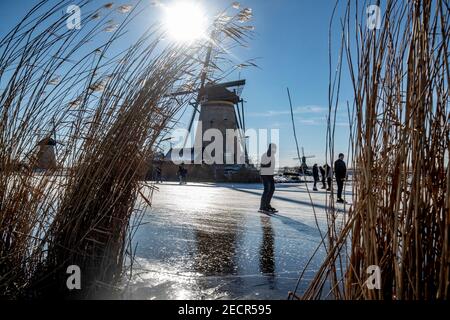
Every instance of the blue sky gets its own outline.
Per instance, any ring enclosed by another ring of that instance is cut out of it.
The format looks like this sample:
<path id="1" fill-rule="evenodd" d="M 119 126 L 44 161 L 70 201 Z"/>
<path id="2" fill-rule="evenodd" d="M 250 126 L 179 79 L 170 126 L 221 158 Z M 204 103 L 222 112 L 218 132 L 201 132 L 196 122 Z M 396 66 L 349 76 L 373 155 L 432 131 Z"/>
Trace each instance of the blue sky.
<path id="1" fill-rule="evenodd" d="M 252 43 L 251 51 L 262 57 L 258 62 L 261 70 L 246 70 L 245 75 L 248 80 L 248 84 L 244 94 L 248 102 L 247 107 L 248 123 L 255 126 L 280 128 L 280 149 L 281 163 L 293 164 L 296 153 L 286 88 L 290 87 L 295 113 L 295 119 L 299 144 L 304 147 L 306 154 L 318 156 L 312 162 L 324 163 L 325 159 L 326 117 L 328 110 L 328 79 L 329 75 L 328 52 L 328 41 L 329 23 L 335 1 L 327 0 L 309 1 L 296 1 L 250 1 L 249 5 L 254 8 L 255 24 L 258 35 Z M 346 112 L 338 115 L 338 128 L 336 136 L 336 150 L 347 151 L 348 129 L 346 119 Z M 339 31 L 335 30 L 334 37 L 339 41 Z M 351 93 L 349 86 L 343 90 Z"/>
<path id="2" fill-rule="evenodd" d="M 241 2 L 242 6 L 252 8 L 254 17 L 252 25 L 256 28 L 256 33 L 248 48 L 240 49 L 233 53 L 241 60 L 256 58 L 259 68 L 248 68 L 241 71 L 240 77 L 248 81 L 242 96 L 246 101 L 246 128 L 272 128 L 280 130 L 280 161 L 282 166 L 295 164 L 296 152 L 286 88 L 290 88 L 293 100 L 299 145 L 304 147 L 306 154 L 317 156 L 310 163 L 325 163 L 326 118 L 328 106 L 328 86 L 329 68 L 328 59 L 329 23 L 335 1 L 329 0 L 247 0 Z M 30 0 L 0 1 L 0 34 L 2 35 L 12 27 L 27 11 L 36 2 Z M 347 113 L 344 107 L 337 115 L 337 126 L 335 140 L 335 152 L 347 152 L 348 144 L 348 136 Z M 229 5 L 233 1 L 215 0 L 202 0 L 206 10 L 213 12 Z M 348 81 L 344 81 L 341 88 L 342 106 L 345 106 L 347 100 L 352 102 L 352 90 Z M 141 18 L 134 27 L 147 27 L 153 19 L 157 19 L 162 14 L 156 8 L 149 15 L 148 20 Z M 335 59 L 339 46 L 340 30 L 332 28 L 332 41 Z M 115 5 L 127 4 L 127 1 L 115 1 Z M 240 76 L 236 73 L 228 78 L 234 80 Z M 162 2 L 169 3 L 173 0 L 166 0 Z M 96 1 L 99 5 L 105 1 Z"/>

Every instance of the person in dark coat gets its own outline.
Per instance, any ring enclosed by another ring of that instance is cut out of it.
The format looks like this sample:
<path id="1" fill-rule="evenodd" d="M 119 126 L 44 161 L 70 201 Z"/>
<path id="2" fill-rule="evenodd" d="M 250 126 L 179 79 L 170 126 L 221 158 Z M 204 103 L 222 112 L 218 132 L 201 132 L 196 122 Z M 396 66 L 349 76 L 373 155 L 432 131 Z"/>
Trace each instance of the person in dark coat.
<path id="1" fill-rule="evenodd" d="M 157 184 L 162 183 L 162 169 L 160 165 L 157 165 L 154 169 L 154 179 Z"/>
<path id="2" fill-rule="evenodd" d="M 314 164 L 312 169 L 313 173 L 313 177 L 314 181 L 313 191 L 318 191 L 317 187 L 317 183 L 319 180 L 319 172 L 318 165 L 316 164 Z"/>
<path id="3" fill-rule="evenodd" d="M 337 186 L 337 202 L 340 203 L 344 203 L 346 202 L 342 199 L 342 195 L 344 183 L 346 177 L 347 171 L 346 165 L 344 161 L 344 154 L 340 153 L 339 156 L 338 160 L 336 160 L 334 164 L 334 168 Z"/>
<path id="4" fill-rule="evenodd" d="M 262 195 L 261 200 L 259 212 L 269 214 L 279 212 L 271 206 L 271 200 L 273 196 L 275 189 L 274 174 L 275 168 L 275 164 L 276 144 L 271 143 L 268 148 L 267 152 L 262 155 L 261 160 L 261 179 L 264 187 L 264 191 Z"/>
<path id="5" fill-rule="evenodd" d="M 321 175 L 322 189 L 326 189 L 326 179 L 325 170 L 322 165 L 320 168 L 319 166 L 320 173 Z"/>
<path id="6" fill-rule="evenodd" d="M 177 172 L 179 179 L 180 185 L 183 184 L 187 184 L 187 178 L 186 180 L 187 174 L 187 170 L 184 166 L 184 163 L 183 163 L 179 166 L 178 170 L 178 174 Z"/>
<path id="7" fill-rule="evenodd" d="M 325 164 L 324 167 L 325 174 L 328 186 L 327 191 L 331 191 L 332 181 L 332 172 L 331 167 L 327 164 Z"/>

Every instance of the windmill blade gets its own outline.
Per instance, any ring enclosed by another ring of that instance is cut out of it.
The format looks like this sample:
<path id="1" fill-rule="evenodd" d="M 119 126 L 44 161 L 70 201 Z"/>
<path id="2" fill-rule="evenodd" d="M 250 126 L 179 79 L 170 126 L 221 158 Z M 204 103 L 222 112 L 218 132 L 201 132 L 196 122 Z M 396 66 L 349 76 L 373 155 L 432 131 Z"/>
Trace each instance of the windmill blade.
<path id="1" fill-rule="evenodd" d="M 52 129 L 50 130 L 52 130 L 51 134 L 53 135 L 53 138 L 55 142 L 55 147 L 54 145 L 55 150 L 55 154 L 58 155 L 57 142 L 56 131 L 56 127 L 55 116 L 53 116 L 51 121 L 52 125 Z"/>
<path id="2" fill-rule="evenodd" d="M 195 120 L 196 113 L 198 112 L 198 107 L 197 109 L 196 103 L 192 103 L 191 105 L 192 105 L 194 109 L 192 113 L 188 127 L 188 134 L 185 138 L 183 145 L 183 150 L 186 146 L 189 135 L 191 132 L 194 120 Z"/>
<path id="3" fill-rule="evenodd" d="M 244 79 L 242 80 L 234 81 L 223 83 L 218 84 L 216 83 L 208 84 L 207 87 L 212 87 L 218 85 L 222 87 L 228 88 L 233 87 L 237 87 L 236 95 L 241 95 L 243 88 L 246 84 L 246 80 Z M 196 93 L 200 91 L 200 89 L 195 89 L 193 90 L 187 90 L 179 91 L 167 94 L 165 97 L 174 97 L 183 95 L 187 95 Z"/>
<path id="4" fill-rule="evenodd" d="M 293 160 L 302 160 L 303 158 L 308 159 L 316 158 L 316 156 L 312 155 L 314 156 L 307 156 L 299 158 L 293 158 Z"/>
<path id="5" fill-rule="evenodd" d="M 164 96 L 167 97 L 175 97 L 183 95 L 189 95 L 195 93 L 196 93 L 200 90 L 196 89 L 194 90 L 178 91 L 179 92 L 170 93 Z"/>

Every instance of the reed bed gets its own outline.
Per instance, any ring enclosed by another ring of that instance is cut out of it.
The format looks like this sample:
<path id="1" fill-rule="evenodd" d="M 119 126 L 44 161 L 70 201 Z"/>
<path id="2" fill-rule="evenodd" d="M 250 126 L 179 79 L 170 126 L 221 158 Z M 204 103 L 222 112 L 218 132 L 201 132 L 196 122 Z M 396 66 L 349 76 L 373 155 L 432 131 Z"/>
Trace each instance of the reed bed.
<path id="1" fill-rule="evenodd" d="M 61 14 L 74 1 L 40 1 L 0 42 L 0 298 L 62 297 L 88 298 L 97 296 L 105 288 L 109 290 L 119 283 L 123 277 L 125 260 L 134 258 L 131 238 L 145 209 L 150 205 L 154 186 L 143 180 L 160 139 L 172 123 L 173 117 L 193 97 L 189 95 L 175 99 L 169 94 L 179 88 L 198 88 L 202 75 L 210 83 L 225 73 L 214 64 L 204 71 L 204 59 L 212 40 L 205 39 L 195 44 L 171 44 L 164 40 L 165 32 L 157 22 L 136 40 L 123 46 L 128 26 L 143 12 L 147 3 L 139 1 L 123 7 L 108 3 L 95 7 L 88 0 L 76 3 L 82 10 L 82 28 L 69 30 L 66 25 L 67 15 Z M 231 46 L 245 44 L 252 30 L 246 23 L 251 17 L 251 9 L 240 9 L 234 16 L 228 17 L 226 11 L 217 15 L 212 26 L 216 35 L 212 46 L 215 57 L 227 58 Z M 56 140 L 57 166 L 42 172 L 36 172 L 37 143 L 43 138 Z M 70 292 L 66 286 L 66 268 L 71 265 L 78 265 L 82 272 L 82 291 Z"/>
<path id="2" fill-rule="evenodd" d="M 366 27 L 366 4 L 360 7 L 356 1 L 337 2 L 335 13 L 342 7 L 345 14 L 337 23 L 342 29 L 341 47 L 335 75 L 330 75 L 330 109 L 328 135 L 328 150 L 330 160 L 334 159 L 334 116 L 342 104 L 339 100 L 340 81 L 347 65 L 354 90 L 354 102 L 348 104 L 350 132 L 350 148 L 349 155 L 354 172 L 351 184 L 353 199 L 345 216 L 334 205 L 334 193 L 330 195 L 327 212 L 328 230 L 326 238 L 327 255 L 323 264 L 300 299 L 314 299 L 443 300 L 450 298 L 450 238 L 450 180 L 449 157 L 450 145 L 449 72 L 449 2 L 444 0 L 425 0 L 403 1 L 389 0 L 381 4 L 381 28 L 372 30 Z M 369 266 L 378 266 L 381 271 L 381 288 L 369 288 Z"/>

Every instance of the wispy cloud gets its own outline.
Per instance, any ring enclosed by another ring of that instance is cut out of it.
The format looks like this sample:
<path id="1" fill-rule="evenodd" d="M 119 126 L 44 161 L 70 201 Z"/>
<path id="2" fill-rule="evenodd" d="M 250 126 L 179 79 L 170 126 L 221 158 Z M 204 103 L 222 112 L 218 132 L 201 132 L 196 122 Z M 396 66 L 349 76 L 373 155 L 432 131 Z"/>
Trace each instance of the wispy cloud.
<path id="1" fill-rule="evenodd" d="M 284 128 L 289 124 L 277 121 L 273 122 L 269 127 L 271 128 L 278 129 Z"/>
<path id="2" fill-rule="evenodd" d="M 311 105 L 307 105 L 309 106 L 302 106 L 294 108 L 294 113 L 295 115 L 302 114 L 321 114 L 326 113 L 327 109 L 321 106 Z M 271 110 L 260 112 L 250 112 L 249 111 L 248 116 L 259 117 L 272 117 L 290 115 L 290 110 L 288 109 L 283 109 L 281 110 Z"/>
<path id="3" fill-rule="evenodd" d="M 321 125 L 326 127 L 327 119 L 326 117 L 321 118 L 319 117 L 312 117 L 314 118 L 305 119 L 301 119 L 297 118 L 296 120 L 299 124 L 307 126 L 319 126 Z M 336 121 L 335 125 L 337 126 L 335 127 L 349 127 L 349 123 L 344 121 Z"/>
<path id="4" fill-rule="evenodd" d="M 299 122 L 299 123 L 303 125 L 313 126 L 318 125 L 321 123 L 315 119 L 302 119 L 297 121 Z"/>

